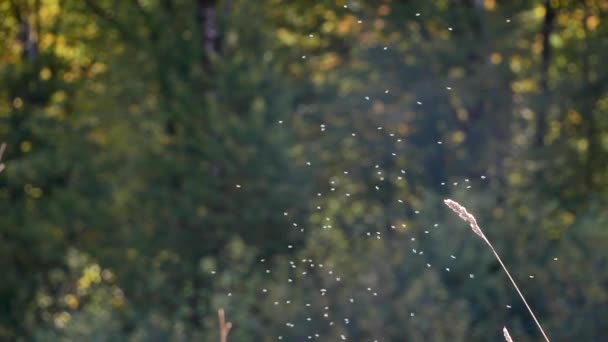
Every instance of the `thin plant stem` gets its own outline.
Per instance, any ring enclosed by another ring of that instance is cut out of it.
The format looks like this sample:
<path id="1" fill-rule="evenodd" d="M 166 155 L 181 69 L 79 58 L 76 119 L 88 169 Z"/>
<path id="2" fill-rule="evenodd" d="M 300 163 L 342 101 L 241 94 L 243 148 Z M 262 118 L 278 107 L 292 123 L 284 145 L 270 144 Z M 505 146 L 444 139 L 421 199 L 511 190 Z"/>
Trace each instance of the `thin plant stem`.
<path id="1" fill-rule="evenodd" d="M 488 245 L 510 280 L 535 322 L 544 337 L 545 341 L 550 342 L 550 341 L 528 303 L 505 265 L 489 240 L 485 235 L 477 223 L 475 217 L 466 210 L 466 208 L 457 202 L 450 199 L 445 199 L 444 203 L 462 219 L 468 223 L 475 234 L 482 238 L 487 245 Z"/>
<path id="2" fill-rule="evenodd" d="M 546 341 L 549 342 L 549 339 L 544 331 L 542 327 L 525 298 L 523 294 L 520 290 L 507 268 L 494 248 L 491 243 L 488 239 L 484 237 L 485 242 L 486 242 L 499 262 L 505 272 L 525 305 L 527 309 L 531 315 Z"/>

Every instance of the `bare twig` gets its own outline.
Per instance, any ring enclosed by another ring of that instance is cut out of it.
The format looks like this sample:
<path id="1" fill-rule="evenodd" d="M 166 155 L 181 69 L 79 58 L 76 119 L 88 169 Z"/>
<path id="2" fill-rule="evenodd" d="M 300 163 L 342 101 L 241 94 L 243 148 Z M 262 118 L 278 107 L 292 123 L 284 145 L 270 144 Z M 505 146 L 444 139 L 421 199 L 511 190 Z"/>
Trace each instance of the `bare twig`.
<path id="1" fill-rule="evenodd" d="M 4 152 L 6 148 L 6 143 L 2 143 L 0 146 L 0 172 L 2 172 L 3 171 L 5 167 L 4 163 L 2 163 L 2 159 Z"/>
<path id="2" fill-rule="evenodd" d="M 219 324 L 220 336 L 220 342 L 227 342 L 227 338 L 230 331 L 232 327 L 232 323 L 230 322 L 226 322 L 225 319 L 225 314 L 224 310 L 220 308 L 218 311 Z"/>
<path id="3" fill-rule="evenodd" d="M 458 214 L 460 218 L 469 223 L 470 226 L 475 234 L 481 237 L 491 250 L 507 275 L 531 315 L 546 341 L 549 342 L 549 340 L 538 320 L 523 295 L 510 273 L 498 254 L 489 240 L 478 225 L 474 216 L 467 211 L 465 207 L 461 205 L 457 202 L 450 199 L 445 199 L 444 203 L 453 211 Z"/>

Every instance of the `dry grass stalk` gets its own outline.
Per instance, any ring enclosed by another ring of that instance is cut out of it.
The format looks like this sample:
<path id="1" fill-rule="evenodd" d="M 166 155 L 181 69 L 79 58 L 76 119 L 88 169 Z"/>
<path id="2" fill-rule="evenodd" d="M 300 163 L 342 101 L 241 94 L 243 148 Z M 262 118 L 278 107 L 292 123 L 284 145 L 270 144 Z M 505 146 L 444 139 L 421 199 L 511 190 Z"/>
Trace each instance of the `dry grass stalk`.
<path id="1" fill-rule="evenodd" d="M 4 169 L 6 164 L 2 163 L 2 159 L 4 152 L 6 148 L 6 143 L 2 143 L 0 146 L 0 171 L 1 173 Z"/>
<path id="2" fill-rule="evenodd" d="M 227 338 L 230 331 L 232 327 L 232 323 L 230 322 L 226 322 L 225 319 L 225 314 L 224 310 L 220 308 L 218 311 L 219 324 L 220 336 L 220 342 L 227 342 Z"/>
<path id="3" fill-rule="evenodd" d="M 506 341 L 507 342 L 513 342 L 513 340 L 510 335 L 506 327 L 503 327 L 503 331 L 504 337 Z"/>
<path id="4" fill-rule="evenodd" d="M 507 275 L 531 315 L 546 341 L 549 342 L 549 338 L 548 338 L 539 322 L 513 278 L 505 265 L 489 240 L 478 225 L 474 216 L 467 211 L 466 208 L 457 202 L 450 199 L 445 199 L 444 203 L 462 219 L 467 222 L 468 222 L 474 233 L 483 239 L 484 241 L 489 247 Z"/>

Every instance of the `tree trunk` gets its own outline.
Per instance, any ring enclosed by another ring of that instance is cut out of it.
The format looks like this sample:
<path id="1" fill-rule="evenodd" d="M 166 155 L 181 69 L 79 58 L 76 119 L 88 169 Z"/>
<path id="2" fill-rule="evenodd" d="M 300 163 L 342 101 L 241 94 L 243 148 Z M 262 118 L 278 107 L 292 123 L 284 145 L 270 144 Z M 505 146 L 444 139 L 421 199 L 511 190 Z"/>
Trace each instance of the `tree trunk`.
<path id="1" fill-rule="evenodd" d="M 552 32 L 555 15 L 555 11 L 551 5 L 551 0 L 545 0 L 544 4 L 545 10 L 545 15 L 542 30 L 542 39 L 543 45 L 541 67 L 541 101 L 540 108 L 536 114 L 536 129 L 534 143 L 536 147 L 542 147 L 544 144 L 544 138 L 547 128 L 547 123 L 546 119 L 550 102 L 550 96 L 548 80 L 549 76 L 548 73 L 551 60 L 550 37 Z"/>
<path id="2" fill-rule="evenodd" d="M 220 45 L 219 42 L 220 33 L 218 24 L 217 5 L 217 0 L 197 0 L 197 16 L 200 29 L 201 43 L 206 55 L 205 60 L 208 60 L 207 56 L 213 54 L 218 54 Z"/>

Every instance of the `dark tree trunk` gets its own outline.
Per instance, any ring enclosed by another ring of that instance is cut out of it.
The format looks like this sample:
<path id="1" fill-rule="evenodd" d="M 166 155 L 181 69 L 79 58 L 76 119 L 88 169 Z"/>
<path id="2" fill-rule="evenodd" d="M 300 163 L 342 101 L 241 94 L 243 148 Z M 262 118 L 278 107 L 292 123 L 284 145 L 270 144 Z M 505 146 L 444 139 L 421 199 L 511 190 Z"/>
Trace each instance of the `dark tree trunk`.
<path id="1" fill-rule="evenodd" d="M 545 8 L 545 15 L 542 30 L 542 39 L 543 45 L 541 67 L 541 101 L 540 108 L 536 114 L 536 129 L 534 143 L 536 147 L 540 147 L 544 145 L 544 138 L 547 128 L 547 120 L 548 109 L 550 102 L 550 98 L 548 74 L 551 58 L 550 37 L 553 30 L 555 11 L 551 4 L 551 0 L 545 0 L 544 6 Z"/>
<path id="2" fill-rule="evenodd" d="M 206 55 L 215 54 L 219 53 L 220 43 L 219 45 L 220 32 L 218 24 L 217 0 L 197 0 L 197 15 L 200 31 L 201 43 Z"/>
<path id="3" fill-rule="evenodd" d="M 588 9 L 585 4 L 585 16 L 583 16 L 582 26 L 585 32 L 585 40 L 583 41 L 582 62 L 583 92 L 580 97 L 582 105 L 581 113 L 585 120 L 585 124 L 584 133 L 588 142 L 585 166 L 584 179 L 587 191 L 593 191 L 595 184 L 596 167 L 600 164 L 601 144 L 596 119 L 594 115 L 595 103 L 602 95 L 603 91 L 591 77 L 590 46 L 588 41 L 590 32 L 586 24 L 589 17 Z"/>

